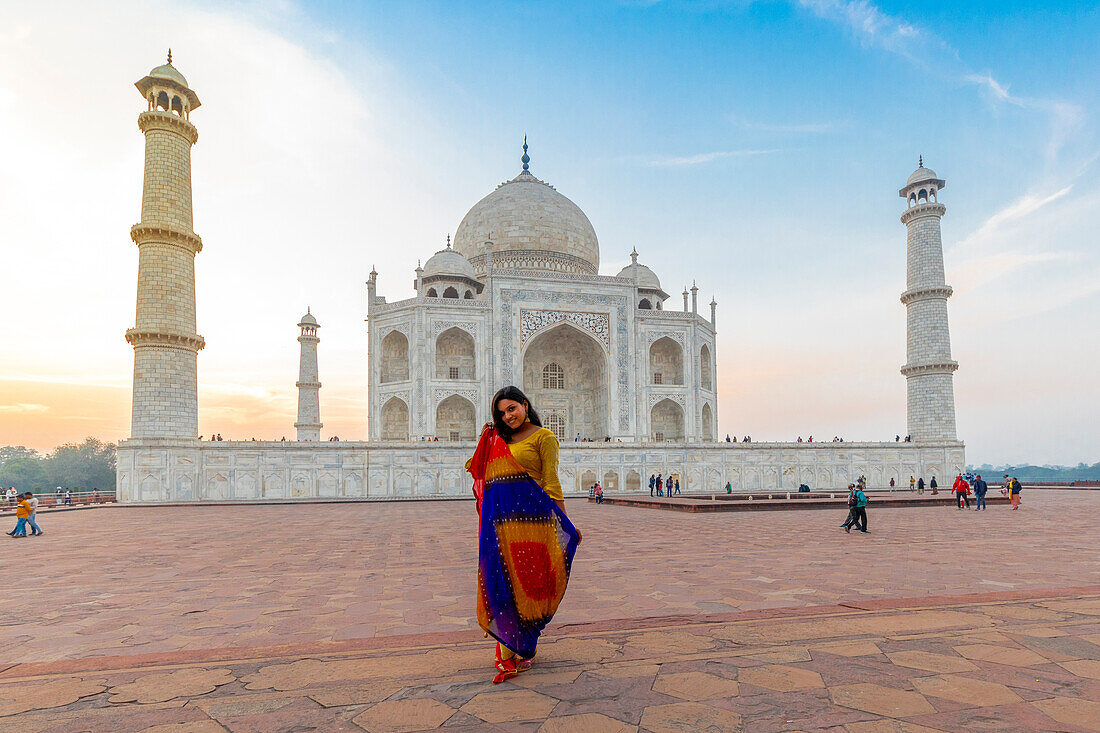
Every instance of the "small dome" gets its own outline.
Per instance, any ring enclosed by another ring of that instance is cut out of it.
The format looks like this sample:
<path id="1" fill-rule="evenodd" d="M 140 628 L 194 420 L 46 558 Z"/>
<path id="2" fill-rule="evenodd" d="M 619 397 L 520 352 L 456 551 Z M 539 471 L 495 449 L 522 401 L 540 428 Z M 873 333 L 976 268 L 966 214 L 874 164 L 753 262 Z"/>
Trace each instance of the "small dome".
<path id="1" fill-rule="evenodd" d="M 638 286 L 642 288 L 657 290 L 661 290 L 661 285 L 659 279 L 653 271 L 646 265 L 635 262 L 625 267 L 618 273 L 618 277 L 622 278 L 633 279 L 636 274 Z"/>
<path id="2" fill-rule="evenodd" d="M 458 276 L 476 280 L 476 274 L 473 266 L 466 258 L 453 249 L 447 248 L 437 252 L 424 264 L 422 276 L 426 278 L 432 276 Z"/>
<path id="3" fill-rule="evenodd" d="M 171 63 L 167 63 L 153 69 L 149 72 L 148 76 L 156 78 L 168 79 L 177 83 L 185 87 L 189 88 L 187 80 Z"/>
<path id="4" fill-rule="evenodd" d="M 318 322 L 307 309 L 307 313 L 302 317 L 300 323 L 297 325 L 301 326 L 306 325 L 317 326 Z"/>
<path id="5" fill-rule="evenodd" d="M 928 180 L 935 180 L 939 178 L 932 169 L 927 168 L 922 165 L 908 178 L 906 186 L 910 185 Z"/>

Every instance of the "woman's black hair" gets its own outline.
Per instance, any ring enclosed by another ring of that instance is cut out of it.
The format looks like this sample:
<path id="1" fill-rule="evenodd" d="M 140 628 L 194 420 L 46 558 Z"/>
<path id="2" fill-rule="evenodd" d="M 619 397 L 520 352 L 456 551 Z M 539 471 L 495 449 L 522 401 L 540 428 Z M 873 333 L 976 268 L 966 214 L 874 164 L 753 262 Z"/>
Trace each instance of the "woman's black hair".
<path id="1" fill-rule="evenodd" d="M 518 387 L 510 385 L 501 389 L 494 395 L 491 406 L 491 412 L 494 426 L 497 433 L 506 441 L 516 432 L 503 422 L 503 413 L 498 407 L 500 400 L 507 399 L 527 405 L 527 419 L 536 426 L 542 427 L 541 421 L 537 413 L 526 396 Z"/>

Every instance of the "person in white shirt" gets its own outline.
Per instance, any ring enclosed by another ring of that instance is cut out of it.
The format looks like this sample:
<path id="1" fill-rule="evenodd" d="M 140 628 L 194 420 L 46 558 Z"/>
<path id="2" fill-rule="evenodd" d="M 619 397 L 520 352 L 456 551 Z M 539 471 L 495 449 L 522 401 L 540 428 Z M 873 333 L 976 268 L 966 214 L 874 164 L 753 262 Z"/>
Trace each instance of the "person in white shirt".
<path id="1" fill-rule="evenodd" d="M 13 506 L 15 506 L 17 493 L 14 486 L 7 489 L 7 496 L 9 503 Z"/>
<path id="2" fill-rule="evenodd" d="M 31 535 L 34 536 L 45 534 L 36 523 L 36 513 L 39 501 L 29 490 L 25 494 L 31 507 L 30 511 L 30 515 L 27 521 L 31 531 Z"/>

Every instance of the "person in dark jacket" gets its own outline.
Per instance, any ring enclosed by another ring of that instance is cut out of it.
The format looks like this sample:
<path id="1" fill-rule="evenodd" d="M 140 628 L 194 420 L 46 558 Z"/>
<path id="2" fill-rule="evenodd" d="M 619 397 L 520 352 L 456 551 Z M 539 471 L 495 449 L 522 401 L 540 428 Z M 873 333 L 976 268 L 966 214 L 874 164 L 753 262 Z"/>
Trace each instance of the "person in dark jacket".
<path id="1" fill-rule="evenodd" d="M 935 476 L 932 476 L 929 485 L 931 489 L 931 493 L 934 495 L 938 494 L 938 485 Z"/>
<path id="2" fill-rule="evenodd" d="M 1013 510 L 1018 510 L 1020 502 L 1021 485 L 1017 478 L 1013 477 L 1005 484 L 1008 491 Z"/>
<path id="3" fill-rule="evenodd" d="M 854 485 L 850 485 L 850 496 L 854 495 L 855 505 L 850 507 L 849 516 L 843 526 L 846 532 L 850 532 L 853 525 L 862 533 L 868 533 L 866 508 L 868 500 L 862 488 Z"/>
<path id="4" fill-rule="evenodd" d="M 986 508 L 985 496 L 988 489 L 987 485 L 979 474 L 976 478 L 974 485 L 974 490 L 976 502 L 976 510 L 979 511 Z"/>
<path id="5" fill-rule="evenodd" d="M 917 484 L 917 491 L 920 495 L 924 493 L 925 483 L 923 477 L 919 477 Z"/>

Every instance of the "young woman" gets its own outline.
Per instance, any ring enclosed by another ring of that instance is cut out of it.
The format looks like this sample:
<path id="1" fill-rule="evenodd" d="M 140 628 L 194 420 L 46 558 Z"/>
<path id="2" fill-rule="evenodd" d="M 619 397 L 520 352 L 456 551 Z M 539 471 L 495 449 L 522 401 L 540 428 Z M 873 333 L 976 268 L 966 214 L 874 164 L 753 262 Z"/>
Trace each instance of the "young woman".
<path id="1" fill-rule="evenodd" d="M 558 476 L 558 439 L 552 431 L 542 427 L 539 417 L 523 392 L 513 385 L 496 392 L 491 407 L 493 422 L 485 425 L 476 452 L 465 465 L 475 479 L 474 492 L 478 500 L 479 526 L 478 624 L 497 640 L 494 683 L 516 676 L 523 669 L 516 662 L 532 659 L 540 632 L 550 620 L 564 594 L 572 559 L 581 537 L 566 515 L 563 493 Z"/>

